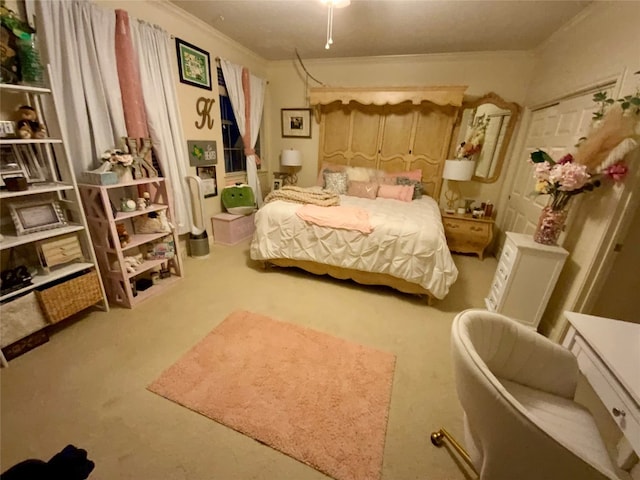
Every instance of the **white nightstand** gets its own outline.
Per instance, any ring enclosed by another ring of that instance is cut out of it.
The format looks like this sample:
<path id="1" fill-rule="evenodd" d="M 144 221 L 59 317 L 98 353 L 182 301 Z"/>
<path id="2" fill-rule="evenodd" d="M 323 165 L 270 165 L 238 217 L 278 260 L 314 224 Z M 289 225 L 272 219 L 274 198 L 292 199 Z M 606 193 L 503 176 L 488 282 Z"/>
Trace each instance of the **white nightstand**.
<path id="1" fill-rule="evenodd" d="M 563 247 L 542 245 L 533 241 L 532 235 L 507 232 L 506 239 L 490 289 L 485 301 L 488 310 L 506 315 L 533 329 L 537 329 L 541 318 L 561 271 L 568 253 Z"/>

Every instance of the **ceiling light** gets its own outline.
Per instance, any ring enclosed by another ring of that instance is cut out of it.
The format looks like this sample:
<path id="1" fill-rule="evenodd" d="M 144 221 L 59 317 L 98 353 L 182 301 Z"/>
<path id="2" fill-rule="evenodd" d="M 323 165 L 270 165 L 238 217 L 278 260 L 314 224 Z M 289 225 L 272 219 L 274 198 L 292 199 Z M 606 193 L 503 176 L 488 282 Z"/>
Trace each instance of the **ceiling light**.
<path id="1" fill-rule="evenodd" d="M 327 27 L 327 35 L 326 40 L 325 49 L 330 49 L 330 47 L 333 43 L 332 35 L 333 29 L 333 12 L 334 8 L 343 8 L 350 5 L 350 0 L 320 0 L 323 4 L 327 4 L 328 8 Z"/>

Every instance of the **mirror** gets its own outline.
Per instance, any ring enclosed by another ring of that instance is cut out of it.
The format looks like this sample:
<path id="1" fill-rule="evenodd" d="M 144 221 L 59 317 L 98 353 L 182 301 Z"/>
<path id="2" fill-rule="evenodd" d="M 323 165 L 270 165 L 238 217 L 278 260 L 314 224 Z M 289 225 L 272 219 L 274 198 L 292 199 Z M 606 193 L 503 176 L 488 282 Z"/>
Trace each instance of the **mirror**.
<path id="1" fill-rule="evenodd" d="M 465 141 L 475 126 L 482 122 L 487 122 L 484 141 L 481 150 L 476 156 L 476 163 L 475 172 L 472 180 L 487 183 L 495 182 L 499 177 L 520 110 L 520 106 L 515 103 L 507 102 L 494 93 L 490 93 L 476 100 L 463 102 L 461 113 L 456 124 L 453 136 L 454 140 L 451 150 L 453 156 L 461 143 Z"/>

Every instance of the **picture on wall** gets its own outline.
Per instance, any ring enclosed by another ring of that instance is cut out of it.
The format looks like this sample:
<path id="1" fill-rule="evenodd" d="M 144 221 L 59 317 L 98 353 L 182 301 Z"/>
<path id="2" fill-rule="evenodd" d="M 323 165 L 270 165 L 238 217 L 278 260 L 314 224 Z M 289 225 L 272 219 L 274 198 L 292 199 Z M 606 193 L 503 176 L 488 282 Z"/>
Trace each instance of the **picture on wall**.
<path id="1" fill-rule="evenodd" d="M 311 109 L 281 109 L 282 133 L 282 138 L 311 138 Z"/>
<path id="2" fill-rule="evenodd" d="M 187 84 L 208 90 L 212 90 L 210 60 L 209 53 L 193 45 L 176 37 L 176 48 L 178 60 L 178 68 L 181 82 Z"/>
<path id="3" fill-rule="evenodd" d="M 194 140 L 187 140 L 187 150 L 188 150 L 190 166 L 208 166 L 217 164 L 217 158 L 216 141 Z"/>
<path id="4" fill-rule="evenodd" d="M 205 198 L 213 197 L 218 195 L 217 187 L 217 183 L 216 166 L 206 166 L 204 167 L 196 167 L 196 172 L 197 176 L 201 179 L 203 191 L 203 194 Z"/>

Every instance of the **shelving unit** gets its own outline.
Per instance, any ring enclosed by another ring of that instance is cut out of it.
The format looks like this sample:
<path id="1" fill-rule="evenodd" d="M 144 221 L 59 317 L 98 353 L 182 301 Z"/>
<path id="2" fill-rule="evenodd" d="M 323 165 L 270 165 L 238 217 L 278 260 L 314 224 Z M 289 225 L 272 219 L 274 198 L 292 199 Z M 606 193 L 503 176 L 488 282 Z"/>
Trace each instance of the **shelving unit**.
<path id="1" fill-rule="evenodd" d="M 166 290 L 182 277 L 182 263 L 178 238 L 173 228 L 170 232 L 144 233 L 136 233 L 134 223 L 135 219 L 164 212 L 169 223 L 172 219 L 171 208 L 168 199 L 166 183 L 162 177 L 140 179 L 128 182 L 102 186 L 98 185 L 81 184 L 80 188 L 95 249 L 109 300 L 124 307 L 133 308 L 141 302 Z M 150 193 L 151 205 L 142 210 L 128 211 L 116 211 L 114 216 L 114 206 L 120 206 L 122 198 L 137 199 L 145 192 Z M 163 243 L 173 243 L 173 253 L 170 258 L 148 258 L 154 244 Z M 142 256 L 143 261 L 141 265 L 136 266 L 134 272 L 128 271 L 125 257 Z M 121 245 L 117 227 L 118 223 L 124 225 L 129 237 L 125 246 Z M 152 280 L 152 272 L 170 272 L 168 277 Z M 136 286 L 141 283 L 153 284 L 147 288 L 142 290 Z"/>
<path id="2" fill-rule="evenodd" d="M 4 185 L 0 192 L 0 241 L 1 271 L 9 271 L 20 265 L 26 266 L 31 275 L 31 284 L 8 289 L 4 284 L 0 296 L 0 310 L 14 300 L 31 292 L 43 292 L 69 282 L 78 282 L 78 278 L 97 272 L 97 262 L 88 229 L 73 169 L 65 150 L 65 143 L 59 128 L 54 90 L 47 88 L 5 84 L 0 84 L 0 94 L 2 101 L 2 121 L 10 121 L 8 109 L 12 105 L 31 105 L 35 110 L 41 123 L 45 123 L 50 137 L 42 139 L 0 138 L 0 146 L 2 150 L 2 175 L 4 179 L 8 173 L 26 176 L 29 188 L 22 191 L 8 191 Z M 65 224 L 58 227 L 25 234 L 19 234 L 12 219 L 10 209 L 11 204 L 20 205 L 28 202 L 57 203 L 65 216 Z M 41 243 L 70 234 L 76 238 L 81 249 L 81 256 L 46 269 L 39 250 Z M 93 284 L 93 290 L 100 293 L 93 304 L 108 312 L 109 308 L 105 290 L 99 275 L 91 276 L 99 284 Z M 73 309 L 77 299 L 63 296 L 56 299 L 57 305 L 68 305 L 68 315 L 76 313 Z M 15 149 L 27 146 L 32 164 L 27 166 Z M 40 307 L 44 315 L 48 316 L 47 305 L 41 302 Z M 0 314 L 0 322 L 12 322 L 4 317 Z M 51 114 L 44 118 L 44 105 Z M 0 361 L 6 366 L 6 361 L 0 352 Z M 15 163 L 19 167 L 7 166 Z M 16 266 L 16 256 L 20 260 Z"/>

